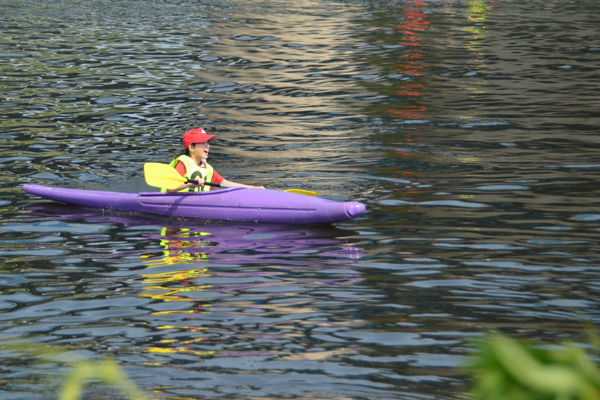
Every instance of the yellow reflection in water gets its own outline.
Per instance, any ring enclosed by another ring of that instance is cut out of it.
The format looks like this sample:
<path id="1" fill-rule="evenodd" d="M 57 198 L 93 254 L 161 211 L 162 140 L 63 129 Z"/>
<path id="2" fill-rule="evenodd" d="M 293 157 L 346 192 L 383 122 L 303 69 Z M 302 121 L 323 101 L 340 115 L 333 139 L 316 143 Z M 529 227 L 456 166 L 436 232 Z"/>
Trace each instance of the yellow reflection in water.
<path id="1" fill-rule="evenodd" d="M 149 347 L 144 350 L 151 353 L 168 354 L 173 354 L 180 353 L 195 355 L 201 357 L 209 357 L 214 355 L 216 351 L 197 351 L 192 349 L 186 348 L 180 347 L 182 348 L 165 348 L 153 347 Z"/>
<path id="2" fill-rule="evenodd" d="M 208 257 L 204 252 L 190 251 L 190 249 L 196 249 L 213 247 L 213 243 L 209 241 L 197 240 L 197 238 L 212 235 L 208 232 L 196 232 L 186 228 L 170 228 L 164 227 L 161 234 L 163 237 L 159 244 L 164 248 L 163 256 L 158 259 L 144 261 L 150 267 L 157 267 L 169 265 L 190 263 L 206 261 Z"/>
<path id="3" fill-rule="evenodd" d="M 472 21 L 477 22 L 484 22 L 486 19 L 486 13 L 490 10 L 490 6 L 488 5 L 486 1 L 479 0 L 477 1 L 469 1 L 467 11 L 467 18 Z"/>
<path id="4" fill-rule="evenodd" d="M 163 249 L 163 256 L 157 259 L 145 260 L 144 263 L 149 269 L 173 265 L 205 262 L 209 257 L 204 252 L 190 251 L 214 246 L 213 242 L 196 239 L 212 235 L 208 232 L 196 232 L 186 228 L 169 228 L 165 227 L 162 231 L 162 238 L 159 243 Z M 189 301 L 180 295 L 184 293 L 202 291 L 209 289 L 211 285 L 193 285 L 189 281 L 193 279 L 210 276 L 206 267 L 197 269 L 150 273 L 142 274 L 147 289 L 139 296 L 168 301 Z M 180 286 L 175 286 L 178 282 Z"/>
<path id="5" fill-rule="evenodd" d="M 207 254 L 197 250 L 212 247 L 214 243 L 201 239 L 212 234 L 208 232 L 195 232 L 186 228 L 162 228 L 160 246 L 164 249 L 161 257 L 150 260 L 143 260 L 148 269 L 141 276 L 146 289 L 138 295 L 165 302 L 189 302 L 194 300 L 185 295 L 194 292 L 201 292 L 209 290 L 213 286 L 194 284 L 196 279 L 210 276 L 209 270 L 205 268 L 198 268 L 186 270 L 164 271 L 164 267 L 170 267 L 181 264 L 201 263 L 208 260 Z M 193 345 L 206 340 L 205 336 L 193 337 L 207 328 L 183 325 L 163 325 L 156 328 L 161 330 L 173 329 L 188 332 L 189 336 L 185 339 L 164 339 L 158 342 L 166 347 L 146 347 L 145 351 L 151 353 L 182 353 L 205 357 L 212 356 L 215 351 L 199 351 L 192 349 Z M 186 314 L 205 314 L 209 313 L 210 304 L 198 304 L 192 309 L 157 311 L 151 314 L 156 316 Z M 194 320 L 193 316 L 184 318 Z M 161 272 L 151 272 L 155 270 Z"/>
<path id="6" fill-rule="evenodd" d="M 153 312 L 152 315 L 170 315 L 174 314 L 191 313 L 197 313 L 201 311 L 195 310 L 174 310 L 172 311 L 167 311 Z M 210 307 L 210 305 L 197 305 L 197 307 Z M 203 312 L 201 313 L 206 313 L 204 312 Z"/>
<path id="7" fill-rule="evenodd" d="M 490 8 L 486 1 L 477 0 L 479 1 L 469 1 L 466 13 L 466 18 L 474 23 L 475 25 L 463 28 L 463 31 L 471 33 L 473 37 L 468 43 L 467 49 L 475 51 L 478 56 L 482 56 L 483 47 L 485 39 L 485 25 L 482 23 L 486 21 L 487 12 L 491 9 Z"/>
<path id="8" fill-rule="evenodd" d="M 485 33 L 486 27 L 484 23 L 491 8 L 487 2 L 482 0 L 472 0 L 467 3 L 468 6 L 465 15 L 467 20 L 473 23 L 473 25 L 462 28 L 462 31 L 470 33 L 470 37 L 467 41 L 465 48 L 475 54 L 471 63 L 475 64 L 473 72 L 480 72 L 488 67 L 484 61 L 486 58 L 486 35 Z M 463 88 L 467 91 L 473 94 L 483 94 L 487 92 L 483 88 L 489 83 L 484 80 L 470 83 L 475 86 Z"/>
<path id="9" fill-rule="evenodd" d="M 478 157 L 458 157 L 458 160 L 464 163 L 477 162 L 481 161 L 482 160 Z"/>

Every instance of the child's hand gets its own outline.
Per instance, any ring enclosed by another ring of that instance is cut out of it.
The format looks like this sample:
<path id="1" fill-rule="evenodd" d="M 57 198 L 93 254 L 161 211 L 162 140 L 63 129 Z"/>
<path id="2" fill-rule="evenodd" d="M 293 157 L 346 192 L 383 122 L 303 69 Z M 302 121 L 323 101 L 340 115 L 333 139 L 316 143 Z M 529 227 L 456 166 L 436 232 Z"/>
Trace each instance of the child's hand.
<path id="1" fill-rule="evenodd" d="M 189 182 L 191 188 L 192 187 L 200 187 L 204 186 L 205 182 L 205 180 L 199 177 L 194 179 L 198 182 L 197 184 L 195 183 Z"/>

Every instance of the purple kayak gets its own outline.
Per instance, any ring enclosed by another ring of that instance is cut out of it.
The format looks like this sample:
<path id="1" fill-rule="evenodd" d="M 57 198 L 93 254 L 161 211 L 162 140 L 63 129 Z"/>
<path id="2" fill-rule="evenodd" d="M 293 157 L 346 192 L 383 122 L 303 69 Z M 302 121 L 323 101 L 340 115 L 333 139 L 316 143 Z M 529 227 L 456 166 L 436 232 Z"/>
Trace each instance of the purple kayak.
<path id="1" fill-rule="evenodd" d="M 174 217 L 194 218 L 214 220 L 307 224 L 328 224 L 355 219 L 365 212 L 365 205 L 358 202 L 338 202 L 321 198 L 292 193 L 271 190 L 238 188 L 233 188 L 203 192 L 175 193 L 143 192 L 139 194 L 49 187 L 44 185 L 23 185 L 23 190 L 30 194 L 65 203 L 86 207 L 156 214 Z"/>

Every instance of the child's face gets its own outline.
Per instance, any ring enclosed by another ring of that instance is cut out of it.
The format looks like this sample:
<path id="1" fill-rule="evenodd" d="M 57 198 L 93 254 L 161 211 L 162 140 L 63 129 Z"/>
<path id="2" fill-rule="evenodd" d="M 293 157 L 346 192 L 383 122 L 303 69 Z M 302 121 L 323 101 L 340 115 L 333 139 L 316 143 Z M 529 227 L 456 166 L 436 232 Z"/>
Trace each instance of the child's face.
<path id="1" fill-rule="evenodd" d="M 197 158 L 204 159 L 208 158 L 210 148 L 210 144 L 207 142 L 203 143 L 199 143 L 193 144 L 190 147 L 190 152 L 196 155 Z"/>

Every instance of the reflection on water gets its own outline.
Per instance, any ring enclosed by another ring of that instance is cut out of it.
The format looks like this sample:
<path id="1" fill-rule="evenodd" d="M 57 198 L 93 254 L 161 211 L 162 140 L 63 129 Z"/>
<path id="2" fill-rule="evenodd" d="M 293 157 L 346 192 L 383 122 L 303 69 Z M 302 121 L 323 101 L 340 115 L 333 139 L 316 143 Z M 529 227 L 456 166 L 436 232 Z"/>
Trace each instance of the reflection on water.
<path id="1" fill-rule="evenodd" d="M 408 120 L 421 120 L 427 108 L 419 99 L 425 87 L 425 83 L 423 59 L 426 55 L 422 40 L 422 32 L 427 29 L 430 23 L 427 19 L 427 15 L 424 11 L 428 10 L 428 3 L 418 0 L 414 0 L 406 3 L 403 8 L 404 20 L 400 25 L 396 27 L 401 35 L 400 45 L 408 48 L 398 60 L 398 64 L 397 73 L 403 75 L 402 81 L 404 81 L 396 93 L 399 97 L 407 99 L 406 103 L 389 110 L 391 113 L 395 114 L 399 117 Z"/>
<path id="2" fill-rule="evenodd" d="M 584 342 L 581 320 L 599 321 L 598 182 L 598 66 L 600 55 L 596 2 L 423 1 L 326 3 L 321 1 L 272 3 L 84 1 L 0 1 L 0 236 L 0 331 L 11 339 L 47 342 L 92 357 L 115 355 L 138 385 L 162 398 L 278 398 L 427 399 L 463 398 L 468 381 L 457 368 L 469 353 L 464 341 L 494 329 L 549 345 L 563 339 Z M 27 183 L 133 192 L 148 191 L 141 172 L 144 161 L 168 162 L 179 151 L 181 132 L 199 125 L 220 136 L 210 158 L 224 177 L 277 189 L 302 188 L 334 200 L 364 202 L 369 210 L 359 219 L 332 227 L 224 224 L 65 208 L 25 194 L 20 185 Z M 35 367 L 21 354 L 2 351 L 0 398 L 50 397 L 38 378 L 63 374 L 60 368 Z"/>
<path id="3" fill-rule="evenodd" d="M 354 232 L 333 227 L 272 224 L 236 224 L 214 225 L 194 221 L 157 219 L 124 215 L 104 215 L 82 209 L 52 203 L 27 207 L 28 218 L 18 223 L 3 225 L 4 230 L 23 235 L 50 234 L 73 234 L 71 238 L 56 243 L 62 253 L 47 254 L 62 274 L 79 271 L 78 265 L 96 266 L 88 269 L 91 277 L 82 277 L 76 290 L 66 276 L 46 277 L 43 298 L 28 298 L 33 305 L 21 308 L 4 296 L 5 311 L 1 321 L 28 320 L 28 327 L 16 326 L 3 332 L 16 337 L 25 333 L 50 343 L 109 346 L 127 354 L 131 346 L 138 347 L 150 339 L 134 357 L 121 355 L 122 361 L 135 359 L 145 366 L 175 367 L 194 370 L 199 357 L 214 368 L 236 368 L 223 360 L 240 357 L 250 357 L 268 365 L 273 356 L 279 362 L 299 360 L 312 361 L 356 353 L 336 340 L 319 351 L 310 342 L 327 338 L 326 332 L 347 329 L 348 323 L 335 316 L 350 302 L 364 301 L 363 289 L 355 287 L 364 280 L 353 265 L 365 255 Z M 42 265 L 45 261 L 33 253 L 27 257 L 29 266 Z M 124 239 L 134 243 L 135 247 L 119 245 Z M 110 243 L 112 247 L 98 252 L 104 243 Z M 31 272 L 23 274 L 23 284 L 31 276 Z"/>

